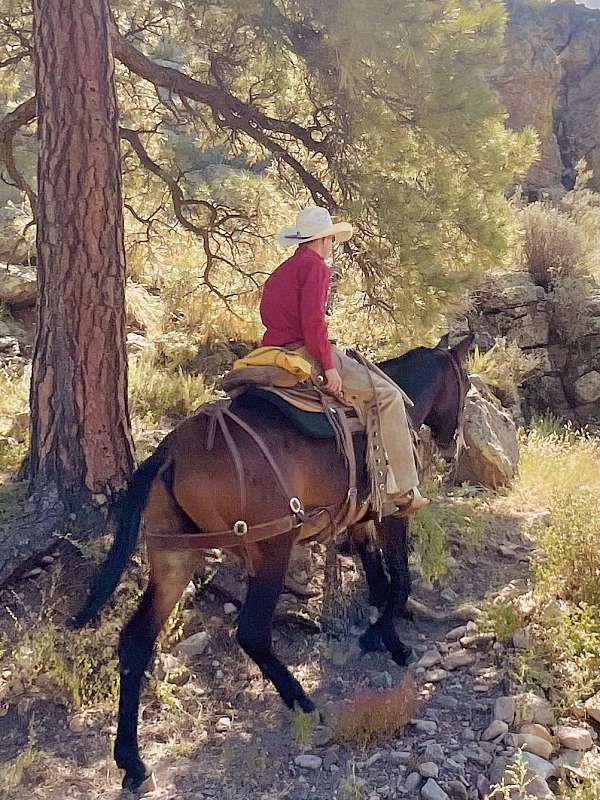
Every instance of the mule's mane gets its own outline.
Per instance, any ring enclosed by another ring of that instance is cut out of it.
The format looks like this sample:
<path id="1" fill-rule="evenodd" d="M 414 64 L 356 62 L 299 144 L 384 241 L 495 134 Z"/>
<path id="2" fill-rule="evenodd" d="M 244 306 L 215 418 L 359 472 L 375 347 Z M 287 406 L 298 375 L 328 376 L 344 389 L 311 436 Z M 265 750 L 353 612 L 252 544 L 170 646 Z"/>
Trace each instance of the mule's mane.
<path id="1" fill-rule="evenodd" d="M 392 358 L 378 364 L 379 368 L 392 378 L 413 400 L 431 387 L 440 365 L 439 356 L 440 351 L 435 348 L 418 347 L 398 357 Z"/>

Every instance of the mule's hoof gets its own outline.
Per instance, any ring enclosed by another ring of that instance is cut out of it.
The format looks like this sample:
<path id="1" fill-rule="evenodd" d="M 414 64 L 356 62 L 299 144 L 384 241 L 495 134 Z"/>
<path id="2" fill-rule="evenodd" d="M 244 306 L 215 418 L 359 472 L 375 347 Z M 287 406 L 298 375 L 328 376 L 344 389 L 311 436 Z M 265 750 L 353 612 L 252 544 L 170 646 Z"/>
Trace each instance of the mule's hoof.
<path id="1" fill-rule="evenodd" d="M 384 643 L 381 634 L 379 630 L 375 629 L 371 626 L 359 637 L 359 644 L 363 653 L 378 652 L 385 652 L 387 648 Z"/>
<path id="2" fill-rule="evenodd" d="M 417 655 L 413 649 L 405 646 L 397 648 L 390 654 L 395 663 L 402 667 L 407 666 L 417 660 Z"/>
<path id="3" fill-rule="evenodd" d="M 157 784 L 154 774 L 151 772 L 146 772 L 141 778 L 134 774 L 126 774 L 122 782 L 122 788 L 126 791 L 133 793 L 138 796 L 152 792 L 157 788 Z"/>

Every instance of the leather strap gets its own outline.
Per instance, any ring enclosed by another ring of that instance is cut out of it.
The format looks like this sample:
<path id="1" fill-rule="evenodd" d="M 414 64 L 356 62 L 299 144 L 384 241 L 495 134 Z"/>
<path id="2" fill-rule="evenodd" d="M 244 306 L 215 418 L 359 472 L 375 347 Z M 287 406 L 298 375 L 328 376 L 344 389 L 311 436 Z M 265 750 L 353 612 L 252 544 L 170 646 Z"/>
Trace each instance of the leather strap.
<path id="1" fill-rule="evenodd" d="M 256 431 L 228 407 L 228 401 L 214 403 L 200 411 L 209 417 L 205 447 L 208 451 L 214 446 L 215 432 L 218 425 L 234 461 L 239 487 L 242 520 L 233 527 L 242 526 L 237 533 L 233 529 L 185 534 L 175 534 L 169 531 L 150 531 L 146 533 L 147 542 L 156 550 L 199 550 L 215 548 L 224 549 L 242 546 L 267 539 L 287 532 L 304 524 L 313 524 L 320 515 L 327 514 L 331 521 L 324 529 L 316 534 L 319 538 L 335 534 L 355 520 L 357 510 L 356 463 L 352 433 L 354 420 L 348 420 L 343 406 L 337 406 L 326 394 L 322 399 L 324 408 L 334 428 L 339 449 L 346 459 L 348 471 L 348 490 L 346 498 L 342 504 L 318 508 L 305 513 L 301 508 L 297 513 L 289 514 L 271 521 L 249 526 L 243 521 L 246 505 L 246 488 L 241 455 L 228 427 L 228 419 L 235 424 L 251 437 L 269 464 L 288 502 L 292 499 L 285 477 L 264 440 Z"/>

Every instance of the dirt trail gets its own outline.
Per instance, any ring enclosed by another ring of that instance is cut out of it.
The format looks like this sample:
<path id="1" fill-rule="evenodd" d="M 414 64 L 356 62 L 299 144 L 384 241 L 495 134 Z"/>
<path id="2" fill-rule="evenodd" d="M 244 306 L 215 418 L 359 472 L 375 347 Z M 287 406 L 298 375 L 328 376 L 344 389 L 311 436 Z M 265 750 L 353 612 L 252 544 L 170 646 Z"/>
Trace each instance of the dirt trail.
<path id="1" fill-rule="evenodd" d="M 264 798 L 367 800 L 418 797 L 428 777 L 454 798 L 477 798 L 486 787 L 492 759 L 503 754 L 503 745 L 480 741 L 489 722 L 495 698 L 508 692 L 505 676 L 492 640 L 482 639 L 463 648 L 457 639 L 474 633 L 474 624 L 456 632 L 457 622 L 417 618 L 402 630 L 420 655 L 436 650 L 443 662 L 412 666 L 423 701 L 417 725 L 409 724 L 399 738 L 380 738 L 364 748 L 332 742 L 318 743 L 326 735 L 318 730 L 314 742 L 301 746 L 294 738 L 289 716 L 272 689 L 240 651 L 234 639 L 235 616 L 223 612 L 223 601 L 208 588 L 200 601 L 189 600 L 183 614 L 186 637 L 198 629 L 208 631 L 210 644 L 182 679 L 202 708 L 201 715 L 167 710 L 149 693 L 142 706 L 141 747 L 156 776 L 158 788 L 147 797 L 151 800 L 180 800 Z M 73 715 L 41 693 L 29 691 L 2 698 L 7 713 L 0 719 L 0 768 L 14 760 L 35 734 L 34 751 L 43 753 L 43 769 L 30 768 L 35 778 L 10 791 L 8 798 L 42 798 L 46 800 L 119 798 L 120 777 L 109 754 L 115 727 L 115 708 L 107 705 Z M 360 618 L 358 613 L 346 638 L 336 641 L 302 631 L 294 626 L 279 625 L 275 631 L 276 649 L 322 705 L 347 698 L 365 686 L 384 688 L 400 682 L 403 672 L 384 654 L 361 655 L 357 646 Z M 512 582 L 526 588 L 528 547 L 522 532 L 527 517 L 494 517 L 479 548 L 470 548 L 451 533 L 449 543 L 455 564 L 443 590 L 417 583 L 414 598 L 441 614 L 464 604 L 477 605 Z M 41 575 L 3 593 L 0 608 L 8 605 L 26 618 L 25 606 L 36 608 L 56 565 Z M 233 595 L 242 596 L 241 574 L 228 566 L 215 579 Z M 352 559 L 342 558 L 342 574 L 349 593 L 355 592 L 360 574 Z M 319 610 L 320 598 L 305 603 L 286 593 L 281 608 L 293 611 Z M 314 756 L 311 767 L 298 766 L 294 760 L 302 753 Z M 10 665 L 3 656 L 3 678 L 10 679 Z M 455 659 L 464 665 L 446 669 Z M 322 564 L 316 571 L 316 584 L 320 579 Z M 11 627 L 6 616 L 1 628 Z"/>

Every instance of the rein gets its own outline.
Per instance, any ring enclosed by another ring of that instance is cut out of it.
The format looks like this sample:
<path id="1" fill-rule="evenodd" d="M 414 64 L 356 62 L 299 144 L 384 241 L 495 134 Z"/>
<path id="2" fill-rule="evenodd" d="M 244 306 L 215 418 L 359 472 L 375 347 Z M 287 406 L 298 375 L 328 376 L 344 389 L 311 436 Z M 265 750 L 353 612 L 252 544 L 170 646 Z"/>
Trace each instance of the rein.
<path id="1" fill-rule="evenodd" d="M 449 360 L 455 377 L 457 381 L 458 397 L 458 407 L 456 428 L 453 435 L 447 443 L 438 443 L 440 448 L 447 449 L 456 441 L 457 445 L 457 449 L 455 458 L 457 459 L 461 451 L 465 445 L 463 425 L 464 413 L 464 404 L 468 390 L 464 385 L 460 368 L 451 351 L 445 350 L 440 350 Z"/>

